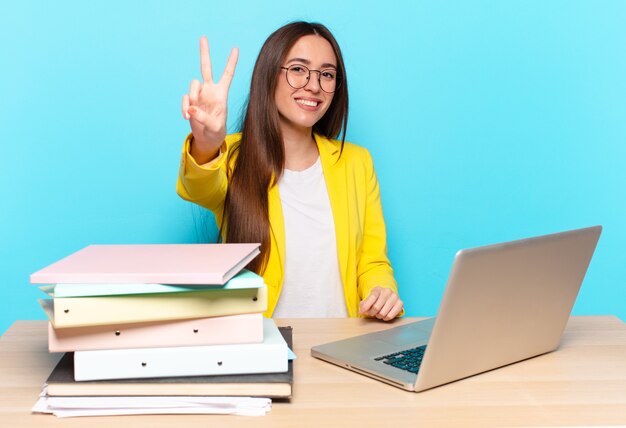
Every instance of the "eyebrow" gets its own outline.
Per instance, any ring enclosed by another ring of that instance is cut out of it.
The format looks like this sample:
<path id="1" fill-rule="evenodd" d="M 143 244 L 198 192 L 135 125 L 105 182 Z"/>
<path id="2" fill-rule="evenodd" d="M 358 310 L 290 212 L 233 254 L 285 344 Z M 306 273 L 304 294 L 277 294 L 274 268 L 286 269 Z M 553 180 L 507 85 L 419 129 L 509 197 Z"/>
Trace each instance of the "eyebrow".
<path id="1" fill-rule="evenodd" d="M 293 58 L 289 60 L 288 59 L 287 64 L 294 63 L 292 62 L 302 63 L 308 66 L 311 65 L 311 61 L 307 59 L 303 58 Z M 337 65 L 330 63 L 325 63 L 321 65 L 322 70 L 323 69 L 328 68 L 332 68 L 337 69 Z"/>

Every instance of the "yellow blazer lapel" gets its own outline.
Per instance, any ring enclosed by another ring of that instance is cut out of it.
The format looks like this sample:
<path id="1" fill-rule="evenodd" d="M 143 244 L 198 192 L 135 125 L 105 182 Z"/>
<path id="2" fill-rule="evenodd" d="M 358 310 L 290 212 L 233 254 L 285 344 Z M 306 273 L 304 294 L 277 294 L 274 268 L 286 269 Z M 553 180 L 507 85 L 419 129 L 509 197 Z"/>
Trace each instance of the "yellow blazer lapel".
<path id="1" fill-rule="evenodd" d="M 268 195 L 268 205 L 270 225 L 270 235 L 271 249 L 268 262 L 268 267 L 264 273 L 263 276 L 270 292 L 268 295 L 268 309 L 265 314 L 268 318 L 273 312 L 279 297 L 284 277 L 285 255 L 286 248 L 285 239 L 284 219 L 278 186 L 275 185 L 269 188 Z"/>
<path id="2" fill-rule="evenodd" d="M 271 225 L 270 235 L 272 240 L 275 240 L 277 247 L 276 249 L 280 259 L 281 268 L 284 267 L 285 249 L 285 237 L 284 220 L 280 196 L 277 185 L 270 187 L 268 194 L 268 206 L 271 219 L 270 223 Z"/>
<path id="3" fill-rule="evenodd" d="M 342 279 L 345 282 L 347 275 L 349 252 L 349 212 L 347 188 L 345 169 L 343 165 L 343 159 L 339 158 L 340 152 L 340 142 L 330 140 L 319 135 L 315 135 L 315 139 L 317 144 L 333 215 L 334 221 L 340 270 Z"/>

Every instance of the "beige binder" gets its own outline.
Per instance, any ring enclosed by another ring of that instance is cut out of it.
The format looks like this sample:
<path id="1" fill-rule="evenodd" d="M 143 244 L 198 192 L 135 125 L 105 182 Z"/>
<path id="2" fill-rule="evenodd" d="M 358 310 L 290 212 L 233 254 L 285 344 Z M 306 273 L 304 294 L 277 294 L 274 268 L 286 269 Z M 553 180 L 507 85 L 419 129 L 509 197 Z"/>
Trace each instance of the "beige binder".
<path id="1" fill-rule="evenodd" d="M 239 314 L 264 312 L 267 308 L 267 287 L 232 290 L 207 290 L 184 293 L 172 293 L 74 298 L 40 299 L 39 301 L 51 322 L 55 328 L 71 327 L 166 320 L 198 318 Z"/>

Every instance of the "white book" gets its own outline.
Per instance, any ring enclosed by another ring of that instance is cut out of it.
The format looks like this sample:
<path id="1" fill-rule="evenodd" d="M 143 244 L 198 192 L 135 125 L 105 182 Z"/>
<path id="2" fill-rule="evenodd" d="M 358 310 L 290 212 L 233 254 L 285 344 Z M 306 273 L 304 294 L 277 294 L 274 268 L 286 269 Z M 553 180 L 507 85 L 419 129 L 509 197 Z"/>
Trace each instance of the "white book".
<path id="1" fill-rule="evenodd" d="M 283 337 L 272 319 L 265 318 L 263 326 L 264 339 L 262 343 L 182 347 L 78 351 L 74 353 L 74 376 L 76 381 L 116 379 L 148 378 L 261 373 L 279 373 L 288 371 L 288 347 Z"/>

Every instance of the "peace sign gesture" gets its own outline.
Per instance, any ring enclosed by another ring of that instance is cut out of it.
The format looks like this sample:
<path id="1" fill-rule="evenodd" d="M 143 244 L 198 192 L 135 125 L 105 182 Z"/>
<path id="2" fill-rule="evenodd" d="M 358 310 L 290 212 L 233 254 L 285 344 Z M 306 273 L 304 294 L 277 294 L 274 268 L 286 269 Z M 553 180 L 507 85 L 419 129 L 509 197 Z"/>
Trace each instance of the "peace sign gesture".
<path id="1" fill-rule="evenodd" d="M 213 79 L 208 40 L 204 35 L 200 40 L 200 51 L 202 82 L 195 80 L 191 81 L 189 93 L 184 95 L 182 101 L 182 114 L 185 119 L 189 120 L 194 139 L 191 152 L 195 160 L 200 164 L 205 163 L 215 157 L 226 135 L 227 107 L 228 92 L 234 73 L 238 57 L 238 48 L 232 48 L 228 61 L 222 76 L 216 84 Z"/>

